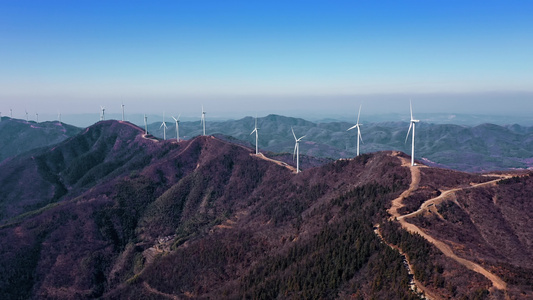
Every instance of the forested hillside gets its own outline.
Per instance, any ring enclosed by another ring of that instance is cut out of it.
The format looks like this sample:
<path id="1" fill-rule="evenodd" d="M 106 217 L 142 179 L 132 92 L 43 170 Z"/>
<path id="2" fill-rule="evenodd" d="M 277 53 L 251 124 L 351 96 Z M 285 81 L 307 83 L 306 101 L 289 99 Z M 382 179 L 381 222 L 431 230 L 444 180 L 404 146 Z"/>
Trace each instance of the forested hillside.
<path id="1" fill-rule="evenodd" d="M 68 299 L 89 298 L 125 299 L 207 298 L 298 299 L 350 298 L 355 299 L 419 299 L 413 288 L 414 283 L 406 267 L 406 257 L 412 266 L 415 277 L 427 291 L 455 299 L 499 298 L 505 292 L 492 289 L 490 281 L 444 255 L 425 239 L 401 229 L 388 213 L 392 201 L 412 185 L 410 169 L 401 165 L 406 155 L 391 151 L 365 154 L 353 159 L 337 160 L 296 174 L 291 166 L 258 155 L 250 148 L 210 136 L 203 136 L 180 142 L 158 140 L 144 134 L 143 130 L 127 122 L 103 121 L 57 145 L 32 152 L 1 163 L 0 186 L 2 216 L 0 230 L 0 292 L 5 299 L 36 298 Z M 434 169 L 423 183 L 433 189 L 488 180 L 478 176 Z M 522 282 L 517 281 L 514 292 L 530 291 L 519 286 L 532 282 L 527 278 Z M 405 252 L 405 256 L 395 249 L 393 245 Z"/>

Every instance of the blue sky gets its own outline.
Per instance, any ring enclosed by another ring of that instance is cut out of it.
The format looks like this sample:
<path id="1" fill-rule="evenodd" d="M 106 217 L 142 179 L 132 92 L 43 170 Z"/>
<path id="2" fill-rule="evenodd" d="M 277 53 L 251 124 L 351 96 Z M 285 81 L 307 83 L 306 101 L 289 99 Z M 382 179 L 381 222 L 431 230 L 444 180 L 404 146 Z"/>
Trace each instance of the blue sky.
<path id="1" fill-rule="evenodd" d="M 533 1 L 198 1 L 21 1 L 7 0 L 0 3 L 0 111 L 16 110 L 21 112 L 25 109 L 53 114 L 60 109 L 65 113 L 80 113 L 97 110 L 100 105 L 119 108 L 122 100 L 132 112 L 171 110 L 196 112 L 201 102 L 224 115 L 248 115 L 255 110 L 286 114 L 299 110 L 334 112 L 363 101 L 370 111 L 394 112 L 399 101 L 403 104 L 412 97 L 424 112 L 524 113 L 533 110 Z"/>

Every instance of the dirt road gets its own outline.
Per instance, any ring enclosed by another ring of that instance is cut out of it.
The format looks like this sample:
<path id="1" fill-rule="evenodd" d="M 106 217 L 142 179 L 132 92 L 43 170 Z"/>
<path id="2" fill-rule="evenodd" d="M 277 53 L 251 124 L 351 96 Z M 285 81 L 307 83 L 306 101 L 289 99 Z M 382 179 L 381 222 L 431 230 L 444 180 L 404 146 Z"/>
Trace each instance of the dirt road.
<path id="1" fill-rule="evenodd" d="M 291 166 L 286 163 L 269 158 L 265 156 L 261 153 L 257 154 L 249 154 L 252 156 L 258 157 L 258 158 L 269 161 L 286 168 L 290 170 L 295 173 L 296 173 L 296 168 L 295 168 Z"/>
<path id="2" fill-rule="evenodd" d="M 507 285 L 503 280 L 476 263 L 459 257 L 454 253 L 451 247 L 431 236 L 415 225 L 407 222 L 407 219 L 423 212 L 427 210 L 430 204 L 437 204 L 447 200 L 447 197 L 460 190 L 466 189 L 470 189 L 487 185 L 495 184 L 502 179 L 499 179 L 474 185 L 464 188 L 456 188 L 444 192 L 439 196 L 425 201 L 417 211 L 403 216 L 398 213 L 398 209 L 404 206 L 402 201 L 417 189 L 420 181 L 420 166 L 410 166 L 408 159 L 398 156 L 402 163 L 402 165 L 410 168 L 412 179 L 409 189 L 405 191 L 397 198 L 392 201 L 392 206 L 388 211 L 390 215 L 398 221 L 403 228 L 413 233 L 417 233 L 423 237 L 429 242 L 436 246 L 443 254 L 463 265 L 469 269 L 478 273 L 484 276 L 491 281 L 494 287 L 501 290 L 505 290 Z"/>

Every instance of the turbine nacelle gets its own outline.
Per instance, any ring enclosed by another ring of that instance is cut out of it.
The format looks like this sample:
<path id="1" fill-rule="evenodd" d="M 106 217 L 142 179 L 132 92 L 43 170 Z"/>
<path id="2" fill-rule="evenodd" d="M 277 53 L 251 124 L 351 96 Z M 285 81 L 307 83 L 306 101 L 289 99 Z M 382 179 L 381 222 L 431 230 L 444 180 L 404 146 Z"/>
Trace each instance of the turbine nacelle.
<path id="1" fill-rule="evenodd" d="M 353 126 L 348 129 L 347 130 L 347 131 L 357 128 L 359 129 L 360 126 L 364 124 L 357 124 Z"/>
<path id="2" fill-rule="evenodd" d="M 180 113 L 176 119 L 173 115 L 172 118 L 176 121 L 174 122 L 179 123 L 179 120 L 181 115 Z"/>
<path id="3" fill-rule="evenodd" d="M 305 135 L 299 138 L 297 138 L 292 127 L 291 126 L 291 130 L 295 140 L 297 143 L 307 135 Z"/>

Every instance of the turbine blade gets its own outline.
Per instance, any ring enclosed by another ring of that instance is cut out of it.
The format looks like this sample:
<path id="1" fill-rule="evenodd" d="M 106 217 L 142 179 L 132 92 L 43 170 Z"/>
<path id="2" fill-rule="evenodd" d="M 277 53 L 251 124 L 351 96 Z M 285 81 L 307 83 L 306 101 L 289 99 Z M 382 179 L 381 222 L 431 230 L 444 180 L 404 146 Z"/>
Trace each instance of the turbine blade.
<path id="1" fill-rule="evenodd" d="M 364 143 L 362 137 L 361 133 L 360 132 L 359 127 L 358 130 L 358 138 L 362 141 L 360 142 Z"/>
<path id="2" fill-rule="evenodd" d="M 293 153 L 293 161 L 295 158 L 298 145 L 298 143 L 295 143 L 295 145 Z"/>
<path id="3" fill-rule="evenodd" d="M 411 99 L 410 101 L 410 106 L 411 120 L 413 120 L 412 104 L 412 103 Z"/>
<path id="4" fill-rule="evenodd" d="M 173 116 L 172 117 L 177 123 L 177 119 Z"/>
<path id="5" fill-rule="evenodd" d="M 412 127 L 413 123 L 411 121 L 408 132 L 406 136 L 405 143 L 407 142 L 409 134 L 410 134 L 410 131 Z"/>
<path id="6" fill-rule="evenodd" d="M 181 113 L 178 115 L 177 121 L 180 119 Z"/>
<path id="7" fill-rule="evenodd" d="M 257 128 L 255 128 L 250 134 L 250 135 L 257 131 Z"/>
<path id="8" fill-rule="evenodd" d="M 357 125 L 359 124 L 357 124 L 353 126 L 346 130 L 348 131 L 353 129 L 359 126 Z"/>
<path id="9" fill-rule="evenodd" d="M 297 139 L 294 132 L 293 128 L 291 126 L 291 130 L 295 140 L 297 141 Z"/>
<path id="10" fill-rule="evenodd" d="M 358 116 L 357 120 L 357 124 L 359 124 L 359 119 L 362 105 L 360 105 Z"/>

